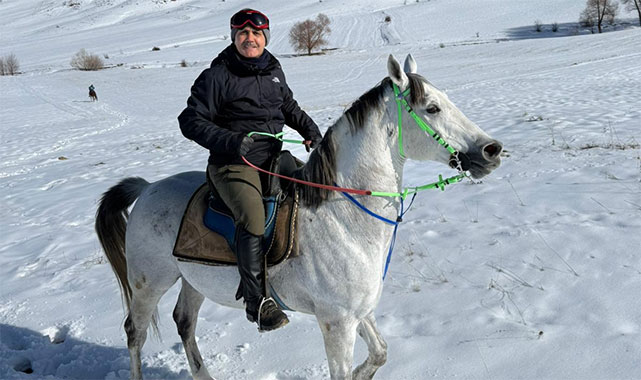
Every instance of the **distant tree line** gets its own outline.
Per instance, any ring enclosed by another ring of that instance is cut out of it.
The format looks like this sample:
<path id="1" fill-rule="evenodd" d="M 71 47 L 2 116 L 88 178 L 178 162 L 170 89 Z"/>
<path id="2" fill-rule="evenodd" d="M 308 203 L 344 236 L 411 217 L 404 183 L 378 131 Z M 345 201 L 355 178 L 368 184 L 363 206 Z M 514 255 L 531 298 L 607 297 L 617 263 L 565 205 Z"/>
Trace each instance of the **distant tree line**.
<path id="1" fill-rule="evenodd" d="M 592 28 L 596 27 L 599 33 L 602 33 L 604 22 L 612 25 L 614 24 L 619 8 L 619 3 L 615 0 L 587 0 L 585 9 L 582 12 L 579 19 L 580 23 L 584 26 Z M 632 12 L 636 11 L 639 19 L 639 23 L 641 26 L 641 0 L 620 0 L 622 4 L 624 4 L 627 10 Z"/>
<path id="2" fill-rule="evenodd" d="M 626 10 L 633 12 L 636 11 L 639 19 L 639 23 L 641 27 L 641 0 L 621 0 L 621 1 L 625 6 L 626 4 Z"/>

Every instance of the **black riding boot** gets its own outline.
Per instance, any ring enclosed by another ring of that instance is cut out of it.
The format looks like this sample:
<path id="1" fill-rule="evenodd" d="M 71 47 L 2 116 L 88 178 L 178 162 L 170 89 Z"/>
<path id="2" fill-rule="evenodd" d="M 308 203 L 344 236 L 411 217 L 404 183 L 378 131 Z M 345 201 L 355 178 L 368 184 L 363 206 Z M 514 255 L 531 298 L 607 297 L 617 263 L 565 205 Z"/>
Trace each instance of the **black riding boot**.
<path id="1" fill-rule="evenodd" d="M 253 235 L 241 227 L 237 226 L 236 245 L 236 253 L 242 288 L 242 294 L 245 303 L 247 319 L 252 322 L 257 322 L 260 330 L 268 331 L 276 329 L 283 326 L 289 322 L 286 315 L 279 309 L 271 298 L 265 299 L 265 290 L 263 264 L 264 256 L 261 245 L 262 240 L 262 236 Z"/>

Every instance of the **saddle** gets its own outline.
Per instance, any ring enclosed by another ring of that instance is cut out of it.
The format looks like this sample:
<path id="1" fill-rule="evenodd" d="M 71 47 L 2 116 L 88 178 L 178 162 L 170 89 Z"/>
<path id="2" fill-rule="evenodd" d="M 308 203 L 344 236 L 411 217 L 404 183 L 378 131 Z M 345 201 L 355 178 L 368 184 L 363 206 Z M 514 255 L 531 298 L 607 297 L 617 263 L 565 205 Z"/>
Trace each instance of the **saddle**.
<path id="1" fill-rule="evenodd" d="M 173 254 L 179 261 L 193 262 L 210 265 L 226 266 L 238 264 L 233 250 L 234 244 L 235 228 L 232 213 L 223 202 L 212 194 L 207 183 L 203 183 L 193 194 L 185 211 L 174 247 Z M 263 250 L 266 254 L 267 266 L 273 266 L 298 255 L 297 223 L 298 193 L 289 181 L 269 176 L 264 198 L 266 217 L 265 234 L 263 240 Z M 271 171 L 290 176 L 302 164 L 286 150 L 272 162 Z"/>

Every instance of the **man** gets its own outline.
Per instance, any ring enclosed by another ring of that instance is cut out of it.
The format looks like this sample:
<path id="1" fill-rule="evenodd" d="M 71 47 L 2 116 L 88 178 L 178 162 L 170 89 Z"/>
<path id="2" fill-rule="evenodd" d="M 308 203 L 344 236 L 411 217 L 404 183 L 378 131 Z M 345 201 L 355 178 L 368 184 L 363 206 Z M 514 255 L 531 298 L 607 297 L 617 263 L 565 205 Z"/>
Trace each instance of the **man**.
<path id="1" fill-rule="evenodd" d="M 308 148 L 315 148 L 323 138 L 316 124 L 298 105 L 294 99 L 278 60 L 265 49 L 270 37 L 268 18 L 259 11 L 244 8 L 233 16 L 230 23 L 232 44 L 223 50 L 207 70 L 203 71 L 192 86 L 185 110 L 177 117 L 183 135 L 210 150 L 207 169 L 208 182 L 213 193 L 219 196 L 232 211 L 236 226 L 235 249 L 241 280 L 241 285 L 248 321 L 257 322 L 260 331 L 267 331 L 279 328 L 288 323 L 287 317 L 271 298 L 265 299 L 263 264 L 264 254 L 261 248 L 261 242 L 264 231 L 265 217 L 259 173 L 245 164 L 240 156 L 260 167 L 268 167 L 272 157 L 280 151 L 282 143 L 274 139 L 255 139 L 246 135 L 250 132 L 266 132 L 274 134 L 281 132 L 285 123 L 299 132 L 303 137 Z"/>
<path id="2" fill-rule="evenodd" d="M 97 95 L 95 91 L 95 88 L 93 84 L 92 83 L 89 87 L 89 96 L 92 101 L 97 101 Z"/>

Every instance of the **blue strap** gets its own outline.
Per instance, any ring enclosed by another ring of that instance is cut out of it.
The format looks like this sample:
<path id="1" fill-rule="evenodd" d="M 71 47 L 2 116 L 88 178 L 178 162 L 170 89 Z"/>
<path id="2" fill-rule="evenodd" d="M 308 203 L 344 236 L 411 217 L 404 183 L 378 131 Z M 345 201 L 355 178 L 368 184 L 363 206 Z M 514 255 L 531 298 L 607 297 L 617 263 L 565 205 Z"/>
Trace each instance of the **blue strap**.
<path id="1" fill-rule="evenodd" d="M 391 220 L 374 213 L 359 202 L 353 197 L 349 194 L 345 192 L 342 192 L 343 195 L 356 205 L 362 210 L 371 216 L 372 216 L 388 224 L 393 225 L 397 225 L 399 220 L 395 221 Z"/>
<path id="2" fill-rule="evenodd" d="M 398 223 L 394 228 L 393 236 L 391 241 L 390 246 L 385 265 L 383 276 L 383 280 L 384 282 L 389 267 L 389 263 L 390 263 L 393 250 L 395 243 L 397 230 L 398 228 Z"/>
<path id="3" fill-rule="evenodd" d="M 398 218 L 398 221 L 395 226 L 392 239 L 390 244 L 390 248 L 387 257 L 383 277 L 383 281 L 384 281 L 388 270 L 391 259 L 392 254 L 396 239 L 397 232 L 399 223 L 401 222 L 403 217 L 411 207 L 416 197 L 417 193 L 414 193 L 409 205 L 406 210 L 403 210 L 404 206 L 403 199 L 401 196 L 401 211 Z"/>
<path id="4" fill-rule="evenodd" d="M 368 209 L 349 194 L 345 192 L 342 192 L 343 195 L 365 212 L 369 215 L 374 217 L 390 225 L 394 225 L 394 229 L 392 238 L 385 265 L 383 276 L 383 281 L 384 281 L 388 270 L 391 259 L 392 254 L 395 243 L 398 226 L 406 212 L 410 209 L 416 197 L 417 193 L 414 194 L 409 205 L 405 211 L 404 208 L 403 197 L 400 197 L 401 203 L 401 209 L 396 221 L 393 221 L 377 214 Z M 334 185 L 337 186 L 336 182 Z"/>

